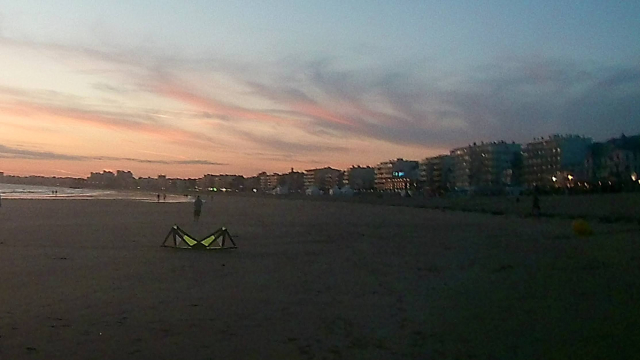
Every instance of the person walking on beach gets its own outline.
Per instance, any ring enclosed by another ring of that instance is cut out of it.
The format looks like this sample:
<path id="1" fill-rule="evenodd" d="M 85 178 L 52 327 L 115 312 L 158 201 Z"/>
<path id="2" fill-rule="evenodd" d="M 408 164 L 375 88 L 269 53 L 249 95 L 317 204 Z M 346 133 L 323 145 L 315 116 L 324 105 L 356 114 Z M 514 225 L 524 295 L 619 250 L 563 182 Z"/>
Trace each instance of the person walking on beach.
<path id="1" fill-rule="evenodd" d="M 533 198 L 532 210 L 532 214 L 537 217 L 540 216 L 541 209 L 540 204 L 540 200 L 537 193 L 534 193 Z"/>
<path id="2" fill-rule="evenodd" d="M 194 222 L 196 222 L 198 221 L 200 216 L 203 203 L 199 195 L 198 195 L 194 203 Z"/>

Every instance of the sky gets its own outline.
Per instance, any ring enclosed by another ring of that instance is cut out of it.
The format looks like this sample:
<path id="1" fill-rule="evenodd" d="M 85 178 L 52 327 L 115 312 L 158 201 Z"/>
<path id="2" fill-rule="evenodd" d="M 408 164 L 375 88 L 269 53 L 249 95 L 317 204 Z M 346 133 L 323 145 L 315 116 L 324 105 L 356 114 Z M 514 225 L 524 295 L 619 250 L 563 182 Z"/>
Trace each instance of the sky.
<path id="1" fill-rule="evenodd" d="M 241 1 L 57 1 L 0 1 L 0 168 L 5 174 L 86 177 L 92 172 L 130 170 L 137 176 L 200 177 L 204 174 L 236 174 L 251 176 L 261 171 L 284 172 L 328 166 L 345 169 L 353 165 L 372 165 L 394 158 L 421 160 L 473 142 L 505 140 L 523 143 L 552 134 L 579 134 L 601 141 L 624 134 L 640 134 L 640 1 L 480 1 L 359 1 Z"/>

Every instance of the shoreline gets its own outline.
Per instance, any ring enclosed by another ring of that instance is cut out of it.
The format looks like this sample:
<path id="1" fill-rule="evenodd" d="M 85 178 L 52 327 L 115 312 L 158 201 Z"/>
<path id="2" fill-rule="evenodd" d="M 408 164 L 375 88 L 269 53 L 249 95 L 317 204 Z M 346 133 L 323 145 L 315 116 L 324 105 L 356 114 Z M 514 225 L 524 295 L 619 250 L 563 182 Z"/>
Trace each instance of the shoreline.
<path id="1" fill-rule="evenodd" d="M 392 194 L 367 193 L 353 196 L 334 196 L 328 195 L 312 196 L 296 193 L 281 195 L 234 192 L 191 192 L 186 194 L 166 193 L 167 199 L 160 198 L 160 203 L 188 203 L 193 201 L 196 195 L 200 195 L 205 202 L 223 199 L 254 199 L 355 204 L 373 205 L 377 206 L 417 208 L 444 211 L 487 214 L 498 216 L 508 216 L 520 218 L 536 218 L 531 213 L 532 196 L 479 196 L 447 198 L 443 197 L 428 197 L 417 195 L 407 198 Z M 616 193 L 612 194 L 550 195 L 540 196 L 542 210 L 538 218 L 549 218 L 573 220 L 582 219 L 606 224 L 623 223 L 640 225 L 640 193 Z M 106 190 L 98 189 L 100 193 L 72 195 L 12 195 L 2 194 L 1 201 L 26 200 L 127 200 L 145 202 L 157 202 L 157 192 L 151 192 L 131 190 Z"/>

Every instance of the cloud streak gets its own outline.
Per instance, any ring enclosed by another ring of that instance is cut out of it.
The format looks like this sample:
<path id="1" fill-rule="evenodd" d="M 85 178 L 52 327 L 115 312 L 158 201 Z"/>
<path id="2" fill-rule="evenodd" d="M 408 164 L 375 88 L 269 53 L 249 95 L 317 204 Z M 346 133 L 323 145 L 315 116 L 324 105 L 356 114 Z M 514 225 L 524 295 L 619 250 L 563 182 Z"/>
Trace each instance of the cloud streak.
<path id="1" fill-rule="evenodd" d="M 103 94 L 124 97 L 131 94 L 151 96 L 163 110 L 149 110 L 123 106 L 114 109 L 89 105 L 86 99 L 68 94 L 38 93 L 8 87 L 0 88 L 0 92 L 8 101 L 0 101 L 4 113 L 18 117 L 31 117 L 149 137 L 181 144 L 196 144 L 210 150 L 220 142 L 231 144 L 225 150 L 247 158 L 245 145 L 255 145 L 274 157 L 304 158 L 315 152 L 319 158 L 341 153 L 349 157 L 359 152 L 349 146 L 349 139 L 378 144 L 382 142 L 399 146 L 422 147 L 426 150 L 459 147 L 475 141 L 512 140 L 523 142 L 552 133 L 579 133 L 600 139 L 620 134 L 640 132 L 640 65 L 608 66 L 583 62 L 536 58 L 495 59 L 491 62 L 443 75 L 431 63 L 392 64 L 364 69 L 339 63 L 337 59 L 319 59 L 306 61 L 290 58 L 264 63 L 244 63 L 235 59 L 181 59 L 158 54 L 116 50 L 99 50 L 0 38 L 0 45 L 41 50 L 51 53 L 92 60 L 114 71 L 109 79 L 92 80 L 89 87 Z M 184 122 L 188 118 L 171 119 L 153 115 L 165 111 L 186 111 L 200 111 L 202 123 L 212 124 L 212 118 L 222 120 L 223 127 L 204 126 L 202 131 L 193 131 L 197 124 Z M 219 86 L 208 81 L 218 75 L 234 83 L 240 90 L 229 90 L 224 99 L 236 98 L 244 100 L 224 101 L 203 88 Z M 137 162 L 146 160 L 131 158 L 111 158 Z M 380 154 L 381 160 L 401 154 Z M 179 162 L 159 162 L 159 164 L 175 164 Z"/>
<path id="2" fill-rule="evenodd" d="M 93 161 L 120 161 L 150 164 L 177 165 L 196 165 L 219 166 L 229 165 L 230 164 L 204 160 L 195 159 L 177 160 L 167 160 L 145 159 L 125 157 L 101 156 L 92 156 L 72 155 L 46 151 L 35 151 L 0 145 L 0 158 L 22 159 L 29 160 L 47 160 L 78 161 L 84 162 Z"/>
<path id="3" fill-rule="evenodd" d="M 210 147 L 215 143 L 212 138 L 205 134 L 186 130 L 166 124 L 147 112 L 121 112 L 61 105 L 41 103 L 33 100 L 26 99 L 0 103 L 4 115 L 12 115 L 18 117 L 29 117 L 38 122 L 42 123 L 47 122 L 50 126 L 57 123 L 64 124 L 79 124 L 101 129 L 130 133 L 135 135 L 152 137 L 177 143 L 194 143 Z"/>

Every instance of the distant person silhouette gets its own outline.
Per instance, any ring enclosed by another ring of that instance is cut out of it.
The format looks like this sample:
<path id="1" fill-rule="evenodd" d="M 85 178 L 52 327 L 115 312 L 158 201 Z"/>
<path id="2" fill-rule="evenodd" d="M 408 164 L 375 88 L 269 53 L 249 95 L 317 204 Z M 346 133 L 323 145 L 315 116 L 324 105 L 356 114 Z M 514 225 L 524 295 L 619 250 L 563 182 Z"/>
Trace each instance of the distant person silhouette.
<path id="1" fill-rule="evenodd" d="M 160 200 L 160 195 L 158 192 L 157 197 L 157 202 L 161 201 Z"/>
<path id="2" fill-rule="evenodd" d="M 196 222 L 198 221 L 200 216 L 203 203 L 203 202 L 198 194 L 198 196 L 194 202 L 194 222 Z"/>
<path id="3" fill-rule="evenodd" d="M 165 192 L 163 195 L 163 201 L 166 201 L 167 196 Z"/>
<path id="4" fill-rule="evenodd" d="M 540 204 L 540 200 L 537 193 L 533 195 L 532 214 L 537 217 L 540 216 L 541 210 Z"/>

